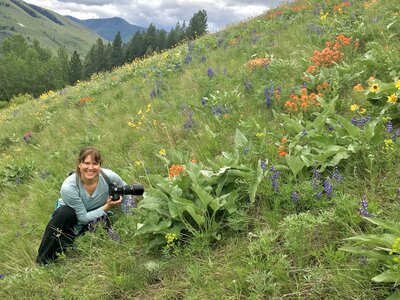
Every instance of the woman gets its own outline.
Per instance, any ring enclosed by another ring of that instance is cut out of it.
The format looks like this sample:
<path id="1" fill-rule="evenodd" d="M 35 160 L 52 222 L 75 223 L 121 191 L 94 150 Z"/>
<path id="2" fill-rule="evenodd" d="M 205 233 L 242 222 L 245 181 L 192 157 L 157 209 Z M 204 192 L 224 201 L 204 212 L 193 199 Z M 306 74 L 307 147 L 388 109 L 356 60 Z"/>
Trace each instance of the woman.
<path id="1" fill-rule="evenodd" d="M 75 237 L 83 233 L 87 228 L 87 224 L 100 218 L 108 216 L 108 211 L 113 208 L 121 205 L 122 202 L 134 201 L 129 195 L 121 197 L 117 200 L 113 200 L 109 193 L 109 182 L 122 186 L 127 184 L 116 173 L 108 169 L 101 169 L 102 160 L 100 153 L 96 148 L 89 147 L 81 150 L 77 163 L 76 172 L 70 175 L 63 183 L 61 189 L 61 197 L 58 201 L 57 206 L 45 230 L 40 247 L 39 246 L 36 262 L 40 264 L 46 264 L 55 260 L 60 253 L 73 243 Z M 135 202 L 129 204 L 134 207 Z"/>

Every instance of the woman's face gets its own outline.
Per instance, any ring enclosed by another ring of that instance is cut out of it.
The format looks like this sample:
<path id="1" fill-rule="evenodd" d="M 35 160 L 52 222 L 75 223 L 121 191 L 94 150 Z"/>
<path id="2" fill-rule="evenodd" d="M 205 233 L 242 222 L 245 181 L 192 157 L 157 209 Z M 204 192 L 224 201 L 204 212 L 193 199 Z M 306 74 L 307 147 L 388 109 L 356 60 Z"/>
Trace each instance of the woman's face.
<path id="1" fill-rule="evenodd" d="M 79 164 L 79 168 L 82 181 L 91 181 L 95 179 L 99 176 L 100 168 L 100 163 L 97 162 L 93 160 L 91 155 L 89 155 L 80 163 Z"/>

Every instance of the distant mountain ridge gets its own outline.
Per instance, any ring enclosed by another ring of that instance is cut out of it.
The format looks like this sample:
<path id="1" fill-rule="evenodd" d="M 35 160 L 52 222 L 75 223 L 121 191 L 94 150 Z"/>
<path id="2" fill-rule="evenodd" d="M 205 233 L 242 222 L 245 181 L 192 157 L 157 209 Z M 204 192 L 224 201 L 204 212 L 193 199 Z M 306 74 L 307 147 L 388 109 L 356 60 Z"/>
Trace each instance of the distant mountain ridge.
<path id="1" fill-rule="evenodd" d="M 117 33 L 120 32 L 123 42 L 127 43 L 135 33 L 139 31 L 143 31 L 147 30 L 146 28 L 131 24 L 122 18 L 118 17 L 106 18 L 93 19 L 81 20 L 77 18 L 70 16 L 64 16 L 67 18 L 79 24 L 84 26 L 93 31 L 105 39 L 109 41 L 113 41 Z"/>
<path id="2" fill-rule="evenodd" d="M 65 47 L 68 53 L 72 54 L 76 50 L 80 55 L 84 56 L 100 36 L 86 27 L 72 21 L 67 18 L 52 11 L 25 2 L 20 0 L 0 0 L 0 42 L 11 35 L 20 34 L 29 41 L 38 40 L 41 46 L 51 49 L 55 54 L 60 47 Z"/>

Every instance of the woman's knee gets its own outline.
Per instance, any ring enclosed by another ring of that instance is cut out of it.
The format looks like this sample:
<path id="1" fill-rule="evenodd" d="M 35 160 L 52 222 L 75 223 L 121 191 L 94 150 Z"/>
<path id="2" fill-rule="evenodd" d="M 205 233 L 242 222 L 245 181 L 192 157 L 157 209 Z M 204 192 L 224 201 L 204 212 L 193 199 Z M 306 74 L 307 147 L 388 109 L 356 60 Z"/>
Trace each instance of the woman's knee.
<path id="1" fill-rule="evenodd" d="M 55 210 L 52 216 L 52 221 L 55 222 L 62 222 L 71 226 L 74 226 L 77 222 L 77 218 L 76 213 L 74 209 L 66 205 L 62 205 L 64 206 L 61 206 Z"/>

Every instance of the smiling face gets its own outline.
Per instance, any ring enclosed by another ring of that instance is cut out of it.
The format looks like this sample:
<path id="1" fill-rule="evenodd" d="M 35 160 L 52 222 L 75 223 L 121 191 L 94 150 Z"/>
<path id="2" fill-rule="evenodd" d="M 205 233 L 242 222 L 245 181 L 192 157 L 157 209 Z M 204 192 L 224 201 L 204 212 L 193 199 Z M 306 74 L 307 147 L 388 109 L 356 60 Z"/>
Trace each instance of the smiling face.
<path id="1" fill-rule="evenodd" d="M 100 163 L 95 161 L 92 157 L 91 155 L 90 155 L 85 158 L 83 162 L 79 163 L 79 167 L 81 179 L 84 183 L 90 183 L 96 181 L 99 175 L 100 169 Z"/>
<path id="2" fill-rule="evenodd" d="M 80 176 L 81 179 L 84 183 L 89 184 L 97 181 L 100 172 L 101 162 L 101 158 L 100 154 L 98 150 L 94 148 L 87 148 L 82 150 L 79 156 L 77 168 L 77 172 Z"/>

